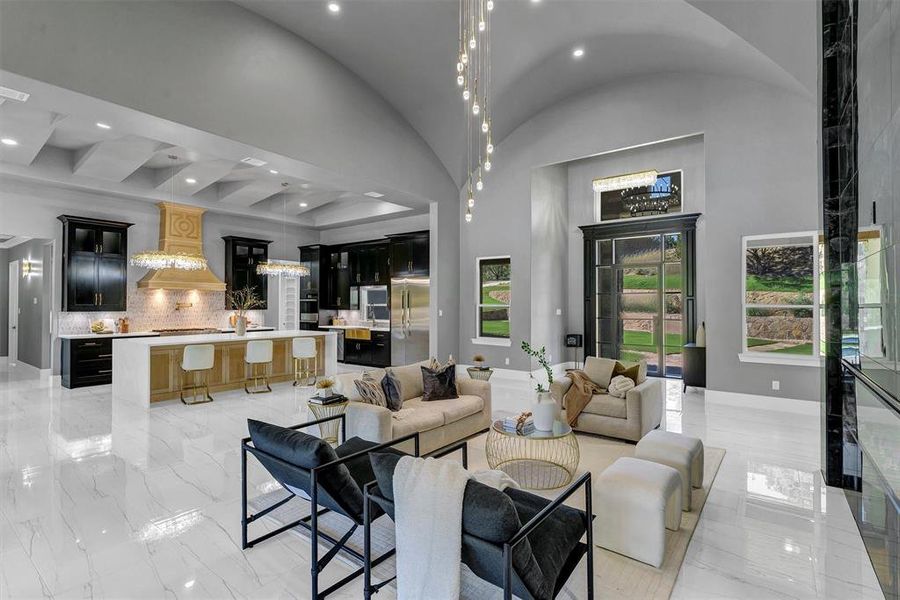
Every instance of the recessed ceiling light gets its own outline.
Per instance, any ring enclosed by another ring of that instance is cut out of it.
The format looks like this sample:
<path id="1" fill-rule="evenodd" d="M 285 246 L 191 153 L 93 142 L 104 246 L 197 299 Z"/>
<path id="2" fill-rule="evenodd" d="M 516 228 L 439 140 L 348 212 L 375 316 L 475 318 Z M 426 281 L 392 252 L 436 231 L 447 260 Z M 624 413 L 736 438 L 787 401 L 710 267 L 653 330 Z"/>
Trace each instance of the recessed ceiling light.
<path id="1" fill-rule="evenodd" d="M 372 191 L 368 191 L 370 192 L 365 192 L 364 195 L 369 197 L 376 198 L 380 198 L 384 196 L 384 194 L 378 192 Z"/>
<path id="2" fill-rule="evenodd" d="M 541 2 L 541 0 L 531 0 L 532 3 L 536 4 Z"/>
<path id="3" fill-rule="evenodd" d="M 341 6 L 336 2 L 329 2 L 327 6 L 329 11 L 333 13 L 339 13 L 341 9 Z"/>
<path id="4" fill-rule="evenodd" d="M 274 169 L 270 169 L 269 172 L 272 174 L 278 174 L 279 172 L 279 171 Z"/>
<path id="5" fill-rule="evenodd" d="M 16 140 L 11 138 L 0 138 L 0 143 L 1 143 L 8 146 L 16 146 L 20 143 Z"/>
<path id="6" fill-rule="evenodd" d="M 21 102 L 26 102 L 29 98 L 31 94 L 3 86 L 0 86 L 0 97 L 9 99 Z"/>
<path id="7" fill-rule="evenodd" d="M 256 167 L 260 167 L 265 165 L 266 161 L 259 159 L 251 157 L 247 157 L 240 160 L 240 162 Z"/>
<path id="8" fill-rule="evenodd" d="M 111 127 L 109 124 L 101 122 L 97 122 L 96 125 L 99 128 L 107 130 L 111 129 Z"/>
<path id="9" fill-rule="evenodd" d="M 580 48 L 575 48 L 572 53 L 573 57 L 576 58 L 581 58 L 584 54 L 584 49 L 579 47 Z"/>
<path id="10" fill-rule="evenodd" d="M 298 205 L 302 208 L 304 208 L 308 207 L 308 203 L 304 202 L 302 202 Z"/>
<path id="11" fill-rule="evenodd" d="M 197 182 L 197 180 L 193 178 L 186 178 L 185 181 L 186 183 L 191 184 L 196 184 Z"/>
<path id="12" fill-rule="evenodd" d="M 308 189 L 310 186 L 311 185 L 307 183 L 303 183 L 299 186 L 304 189 Z"/>

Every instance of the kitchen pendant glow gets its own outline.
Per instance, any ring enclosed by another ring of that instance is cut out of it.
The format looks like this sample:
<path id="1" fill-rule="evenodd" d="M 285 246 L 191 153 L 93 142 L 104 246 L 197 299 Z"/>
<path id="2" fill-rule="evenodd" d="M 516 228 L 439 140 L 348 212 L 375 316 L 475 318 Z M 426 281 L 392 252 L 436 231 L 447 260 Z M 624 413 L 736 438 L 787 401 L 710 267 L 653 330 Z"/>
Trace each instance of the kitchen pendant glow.
<path id="1" fill-rule="evenodd" d="M 491 170 L 491 164 L 488 157 L 493 151 L 491 136 L 491 106 L 489 101 L 492 87 L 491 39 L 491 14 L 494 8 L 495 0 L 459 0 L 458 38 L 456 52 L 456 84 L 463 88 L 462 96 L 466 106 L 466 192 L 466 222 L 471 222 L 476 193 L 481 193 L 484 189 L 483 173 Z"/>
<path id="2" fill-rule="evenodd" d="M 593 191 L 598 192 L 604 192 L 653 185 L 658 178 L 658 172 L 655 170 L 649 170 L 640 172 L 613 176 L 597 179 L 592 182 Z"/>
<path id="3" fill-rule="evenodd" d="M 202 270 L 207 267 L 207 261 L 202 255 L 183 253 L 174 253 L 158 250 L 137 253 L 132 256 L 130 260 L 130 265 L 151 270 L 174 269 L 193 271 Z"/>
<path id="4" fill-rule="evenodd" d="M 282 277 L 287 278 L 298 278 L 305 277 L 310 275 L 310 268 L 300 262 L 270 259 L 257 265 L 257 273 L 261 275 Z M 287 240 L 286 227 L 287 223 L 286 214 L 286 207 L 287 201 L 286 194 L 287 182 L 282 182 L 282 189 L 283 221 L 283 235 L 284 247 L 287 247 Z M 304 203 L 300 203 L 301 208 L 307 205 Z"/>

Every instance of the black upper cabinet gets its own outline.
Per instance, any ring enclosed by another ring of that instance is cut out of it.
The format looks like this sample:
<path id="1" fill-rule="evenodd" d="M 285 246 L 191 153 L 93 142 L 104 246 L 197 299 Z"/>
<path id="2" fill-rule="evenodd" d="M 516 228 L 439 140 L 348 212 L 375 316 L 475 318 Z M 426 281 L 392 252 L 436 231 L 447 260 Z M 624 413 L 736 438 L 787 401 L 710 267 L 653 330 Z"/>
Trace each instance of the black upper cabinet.
<path id="1" fill-rule="evenodd" d="M 350 255 L 349 250 L 338 248 L 330 248 L 326 255 L 328 259 L 326 263 L 327 273 L 326 279 L 327 287 L 327 295 L 325 308 L 338 309 L 351 309 L 351 278 Z"/>
<path id="2" fill-rule="evenodd" d="M 252 288 L 260 298 L 262 303 L 258 308 L 267 309 L 268 285 L 267 276 L 257 273 L 258 264 L 268 260 L 268 246 L 272 241 L 233 236 L 224 236 L 225 244 L 225 280 L 228 290 L 238 290 L 248 287 Z M 235 307 L 226 306 L 227 310 Z"/>
<path id="3" fill-rule="evenodd" d="M 392 276 L 428 275 L 430 267 L 430 248 L 428 232 L 419 232 L 412 234 L 406 234 L 398 236 L 390 236 L 390 268 Z"/>
<path id="4" fill-rule="evenodd" d="M 133 224 L 121 222 L 84 218 L 68 215 L 62 215 L 57 218 L 63 223 L 63 240 L 62 311 L 125 311 L 127 291 L 127 229 Z"/>
<path id="5" fill-rule="evenodd" d="M 320 261 L 322 246 L 319 245 L 299 246 L 300 256 L 300 262 L 310 270 L 310 274 L 300 278 L 300 297 L 306 299 L 313 299 L 318 298 L 321 287 L 320 274 Z"/>
<path id="6" fill-rule="evenodd" d="M 389 277 L 389 246 L 385 243 L 357 245 L 349 247 L 351 270 L 351 285 L 363 286 L 387 284 Z"/>

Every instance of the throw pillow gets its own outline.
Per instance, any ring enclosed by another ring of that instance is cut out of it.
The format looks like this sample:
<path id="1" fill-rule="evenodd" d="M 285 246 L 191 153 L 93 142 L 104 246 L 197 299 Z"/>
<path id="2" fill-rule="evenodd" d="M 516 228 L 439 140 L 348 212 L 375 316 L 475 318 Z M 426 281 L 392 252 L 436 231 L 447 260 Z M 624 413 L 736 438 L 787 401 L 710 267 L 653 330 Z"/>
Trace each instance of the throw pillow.
<path id="1" fill-rule="evenodd" d="M 431 401 L 449 399 L 454 399 L 459 397 L 456 385 L 456 374 L 455 365 L 448 363 L 439 370 L 435 370 L 424 366 L 420 367 L 423 379 L 423 401 Z"/>
<path id="2" fill-rule="evenodd" d="M 361 379 L 354 380 L 354 383 L 361 398 L 362 402 L 382 407 L 387 407 L 387 401 L 383 390 L 381 384 L 371 377 L 368 373 L 364 373 Z"/>
<path id="3" fill-rule="evenodd" d="M 611 396 L 619 398 L 624 398 L 628 390 L 634 388 L 635 384 L 633 380 L 623 375 L 616 375 L 610 382 L 608 393 Z"/>
<path id="4" fill-rule="evenodd" d="M 620 376 L 624 376 L 628 378 L 636 385 L 638 384 L 638 380 L 639 378 L 641 365 L 638 363 L 628 367 L 617 361 L 613 371 L 613 377 Z"/>
<path id="5" fill-rule="evenodd" d="M 387 408 L 392 411 L 397 411 L 401 409 L 403 402 L 401 392 L 401 386 L 400 382 L 397 378 L 392 369 L 386 369 L 385 375 L 381 382 L 381 386 L 386 402 Z"/>

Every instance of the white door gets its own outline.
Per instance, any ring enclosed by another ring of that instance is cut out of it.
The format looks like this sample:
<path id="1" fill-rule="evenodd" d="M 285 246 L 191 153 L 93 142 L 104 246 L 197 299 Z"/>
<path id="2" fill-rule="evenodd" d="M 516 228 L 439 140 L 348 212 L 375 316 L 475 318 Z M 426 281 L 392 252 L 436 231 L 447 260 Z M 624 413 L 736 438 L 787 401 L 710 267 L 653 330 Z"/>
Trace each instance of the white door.
<path id="1" fill-rule="evenodd" d="M 9 298 L 8 309 L 9 313 L 8 318 L 8 359 L 11 364 L 17 362 L 18 336 L 18 325 L 19 307 L 18 302 L 19 274 L 19 261 L 11 261 L 8 266 L 9 272 L 9 286 L 8 284 Z"/>
<path id="2" fill-rule="evenodd" d="M 278 329 L 285 330 L 294 330 L 299 328 L 299 279 L 286 277 L 281 277 L 279 280 L 279 314 Z"/>

